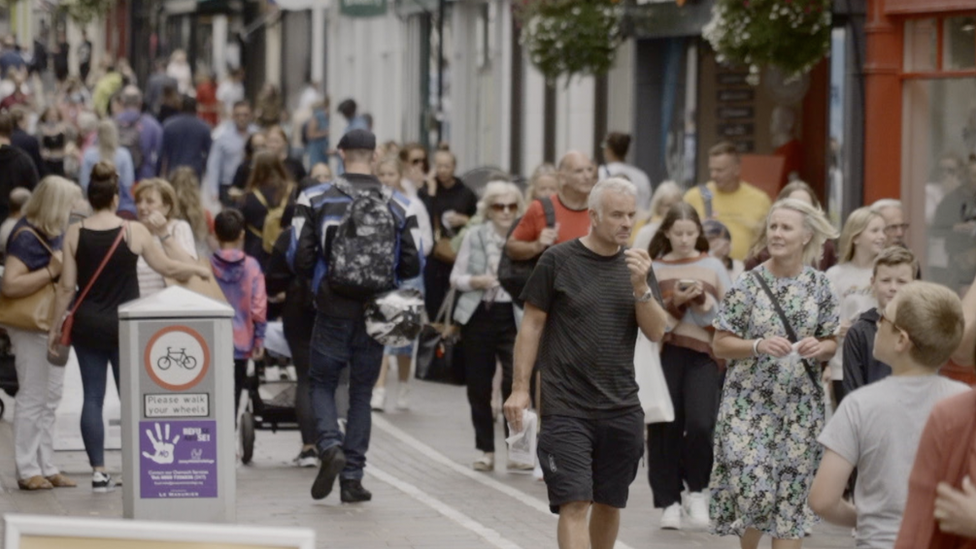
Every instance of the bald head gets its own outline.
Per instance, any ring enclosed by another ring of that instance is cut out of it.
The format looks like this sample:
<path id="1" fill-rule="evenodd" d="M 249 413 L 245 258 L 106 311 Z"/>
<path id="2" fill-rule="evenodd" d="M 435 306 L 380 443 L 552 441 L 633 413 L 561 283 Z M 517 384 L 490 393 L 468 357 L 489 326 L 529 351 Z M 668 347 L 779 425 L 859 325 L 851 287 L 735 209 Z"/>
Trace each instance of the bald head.
<path id="1" fill-rule="evenodd" d="M 577 166 L 583 164 L 583 165 L 591 163 L 588 155 L 580 151 L 572 150 L 565 153 L 561 158 L 558 164 L 558 171 L 572 171 Z"/>
<path id="2" fill-rule="evenodd" d="M 558 166 L 558 175 L 560 182 L 560 198 L 569 200 L 573 206 L 581 209 L 585 206 L 587 198 L 596 182 L 596 170 L 589 156 L 579 151 L 568 151 L 560 160 Z"/>
<path id="3" fill-rule="evenodd" d="M 124 108 L 128 108 L 141 109 L 142 105 L 142 92 L 135 86 L 129 85 L 122 89 L 121 97 L 121 101 Z"/>

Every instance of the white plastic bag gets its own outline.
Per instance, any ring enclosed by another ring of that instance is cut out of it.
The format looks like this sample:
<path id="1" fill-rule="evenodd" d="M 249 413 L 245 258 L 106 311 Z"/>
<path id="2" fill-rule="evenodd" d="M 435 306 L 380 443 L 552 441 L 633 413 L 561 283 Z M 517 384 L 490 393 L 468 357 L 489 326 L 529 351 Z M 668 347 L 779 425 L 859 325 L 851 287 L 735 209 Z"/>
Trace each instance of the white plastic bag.
<path id="1" fill-rule="evenodd" d="M 658 344 L 647 339 L 639 330 L 635 346 L 634 361 L 636 381 L 639 387 L 639 397 L 645 416 L 645 423 L 651 423 L 670 422 L 674 421 L 674 410 L 661 364 Z"/>
<path id="2" fill-rule="evenodd" d="M 537 413 L 527 409 L 523 411 L 522 422 L 522 431 L 516 433 L 509 422 L 509 429 L 510 435 L 506 440 L 508 447 L 508 462 L 515 464 L 524 465 L 531 468 L 535 465 L 537 441 Z"/>

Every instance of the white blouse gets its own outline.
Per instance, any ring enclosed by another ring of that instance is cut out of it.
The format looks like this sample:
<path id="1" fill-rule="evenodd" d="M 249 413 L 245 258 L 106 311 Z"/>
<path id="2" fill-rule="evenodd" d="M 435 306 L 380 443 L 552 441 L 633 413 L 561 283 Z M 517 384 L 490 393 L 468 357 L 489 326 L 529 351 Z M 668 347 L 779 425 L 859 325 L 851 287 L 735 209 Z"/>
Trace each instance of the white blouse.
<path id="1" fill-rule="evenodd" d="M 163 276 L 151 268 L 141 255 L 137 263 L 137 275 L 140 291 L 140 297 L 146 297 L 162 291 L 166 286 Z M 192 231 L 189 225 L 185 220 L 171 219 L 167 225 L 172 238 L 181 246 L 184 251 L 194 259 L 198 258 L 197 251 Z M 164 247 L 159 237 L 153 237 L 159 247 Z"/>

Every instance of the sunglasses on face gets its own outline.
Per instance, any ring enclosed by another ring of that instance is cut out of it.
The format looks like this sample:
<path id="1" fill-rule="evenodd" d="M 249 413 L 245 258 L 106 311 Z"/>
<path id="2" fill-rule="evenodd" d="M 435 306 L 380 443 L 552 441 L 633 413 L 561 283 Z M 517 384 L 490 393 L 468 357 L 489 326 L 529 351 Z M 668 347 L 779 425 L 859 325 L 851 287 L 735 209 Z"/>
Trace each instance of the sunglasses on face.
<path id="1" fill-rule="evenodd" d="M 506 211 L 517 212 L 517 204 L 513 203 L 505 204 L 496 203 L 491 205 L 491 209 L 496 212 L 502 212 Z"/>
<path id="2" fill-rule="evenodd" d="M 891 233 L 901 230 L 899 231 L 905 232 L 909 229 L 910 225 L 909 223 L 904 223 L 900 224 L 887 225 L 884 229 L 884 233 Z"/>

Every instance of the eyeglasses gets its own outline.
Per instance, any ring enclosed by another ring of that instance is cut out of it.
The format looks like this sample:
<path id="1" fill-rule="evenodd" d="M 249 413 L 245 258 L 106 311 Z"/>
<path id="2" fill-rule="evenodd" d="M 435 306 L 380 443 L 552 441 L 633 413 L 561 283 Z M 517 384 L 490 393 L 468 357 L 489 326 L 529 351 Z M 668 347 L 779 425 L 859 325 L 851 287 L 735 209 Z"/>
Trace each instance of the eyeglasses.
<path id="1" fill-rule="evenodd" d="M 879 310 L 879 317 L 877 323 L 877 327 L 880 329 L 883 323 L 887 322 L 891 324 L 893 328 L 901 332 L 905 333 L 906 337 L 914 344 L 914 342 L 909 334 L 904 329 L 899 326 L 891 319 L 887 317 L 884 310 Z"/>
<path id="2" fill-rule="evenodd" d="M 502 212 L 506 211 L 517 212 L 518 205 L 515 203 L 504 204 L 496 203 L 491 205 L 491 209 L 496 212 Z"/>
<path id="3" fill-rule="evenodd" d="M 884 233 L 892 233 L 898 231 L 907 232 L 910 226 L 910 223 L 903 223 L 897 224 L 887 225 L 884 229 Z"/>

